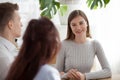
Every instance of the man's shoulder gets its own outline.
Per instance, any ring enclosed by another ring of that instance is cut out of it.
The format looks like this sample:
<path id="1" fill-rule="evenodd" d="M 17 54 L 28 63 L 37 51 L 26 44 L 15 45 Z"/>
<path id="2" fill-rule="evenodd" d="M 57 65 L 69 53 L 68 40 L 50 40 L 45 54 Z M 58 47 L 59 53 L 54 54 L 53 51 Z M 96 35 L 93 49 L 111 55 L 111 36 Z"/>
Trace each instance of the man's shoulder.
<path id="1" fill-rule="evenodd" d="M 0 57 L 5 56 L 6 56 L 7 53 L 9 53 L 6 47 L 0 43 Z"/>

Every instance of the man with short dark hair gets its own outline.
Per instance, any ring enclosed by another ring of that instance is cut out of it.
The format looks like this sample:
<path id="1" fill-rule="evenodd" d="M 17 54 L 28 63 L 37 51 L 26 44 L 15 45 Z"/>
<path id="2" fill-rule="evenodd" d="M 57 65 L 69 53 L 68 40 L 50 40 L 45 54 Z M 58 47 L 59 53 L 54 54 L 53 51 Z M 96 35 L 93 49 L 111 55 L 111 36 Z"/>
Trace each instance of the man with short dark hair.
<path id="1" fill-rule="evenodd" d="M 21 25 L 20 17 L 18 12 L 18 8 L 19 8 L 17 4 L 10 3 L 8 2 L 3 2 L 5 3 L 0 3 L 0 80 L 4 80 L 6 75 L 8 71 L 10 66 L 14 59 L 17 54 L 17 49 L 15 45 L 16 44 L 15 39 L 21 36 L 21 29 L 22 23 Z"/>

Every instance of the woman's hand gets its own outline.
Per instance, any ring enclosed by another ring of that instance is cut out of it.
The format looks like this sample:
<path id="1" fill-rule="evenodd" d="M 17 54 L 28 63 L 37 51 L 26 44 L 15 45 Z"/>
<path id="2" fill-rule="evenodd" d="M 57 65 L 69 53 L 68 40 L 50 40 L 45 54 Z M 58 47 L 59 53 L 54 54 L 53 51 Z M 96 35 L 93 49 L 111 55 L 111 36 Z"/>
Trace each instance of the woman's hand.
<path id="1" fill-rule="evenodd" d="M 81 78 L 80 80 L 85 80 L 85 75 L 83 73 L 79 72 L 76 73 L 79 74 Z"/>
<path id="2" fill-rule="evenodd" d="M 70 79 L 77 80 L 81 80 L 81 76 L 80 73 L 78 73 L 77 69 L 72 69 L 67 72 L 67 77 Z"/>
<path id="3" fill-rule="evenodd" d="M 60 75 L 64 75 L 64 72 L 60 72 Z"/>

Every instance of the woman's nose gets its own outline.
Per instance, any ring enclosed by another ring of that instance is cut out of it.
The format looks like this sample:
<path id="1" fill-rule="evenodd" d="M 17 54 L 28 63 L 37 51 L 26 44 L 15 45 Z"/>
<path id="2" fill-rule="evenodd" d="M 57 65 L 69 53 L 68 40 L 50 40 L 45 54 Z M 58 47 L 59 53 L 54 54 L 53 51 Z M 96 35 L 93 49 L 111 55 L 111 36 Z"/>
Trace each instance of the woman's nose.
<path id="1" fill-rule="evenodd" d="M 77 29 L 81 29 L 81 26 L 79 25 L 77 25 Z"/>

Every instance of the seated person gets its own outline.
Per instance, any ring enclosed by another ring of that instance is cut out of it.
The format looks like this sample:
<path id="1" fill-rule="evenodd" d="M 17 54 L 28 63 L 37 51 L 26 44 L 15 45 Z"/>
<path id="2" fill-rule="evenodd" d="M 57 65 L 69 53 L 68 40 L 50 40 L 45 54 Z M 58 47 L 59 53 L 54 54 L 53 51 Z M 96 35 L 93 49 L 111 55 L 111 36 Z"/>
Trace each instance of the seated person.
<path id="1" fill-rule="evenodd" d="M 76 80 L 88 80 L 95 79 L 106 78 L 111 77 L 111 70 L 107 60 L 104 53 L 103 49 L 100 44 L 97 40 L 91 39 L 90 33 L 90 29 L 89 24 L 87 17 L 83 11 L 79 10 L 73 10 L 75 11 L 71 12 L 68 18 L 68 23 L 67 38 L 62 42 L 61 49 L 58 55 L 57 59 L 56 66 L 60 73 L 61 71 L 62 73 L 62 78 Z M 94 62 L 95 56 L 97 56 L 102 68 L 102 70 L 93 72 L 90 72 L 91 69 Z"/>
<path id="2" fill-rule="evenodd" d="M 21 26 L 22 26 L 19 13 L 18 12 L 19 7 L 17 6 L 19 5 L 7 2 L 3 2 L 5 3 L 0 3 L 0 80 L 4 80 L 8 72 L 10 66 L 14 60 L 18 53 L 18 51 L 16 45 L 15 39 L 21 36 Z"/>
<path id="3" fill-rule="evenodd" d="M 22 45 L 19 53 L 12 65 L 8 74 L 6 78 L 6 80 L 60 80 L 60 75 L 58 71 L 53 67 L 49 65 L 52 64 L 55 57 L 59 50 L 60 46 L 60 40 L 58 32 L 56 28 L 52 22 L 49 19 L 42 17 L 39 19 L 32 19 L 29 23 L 26 30 L 24 35 L 23 38 L 23 43 Z"/>

